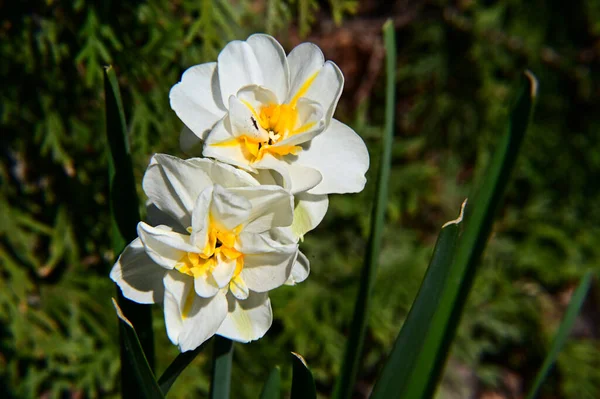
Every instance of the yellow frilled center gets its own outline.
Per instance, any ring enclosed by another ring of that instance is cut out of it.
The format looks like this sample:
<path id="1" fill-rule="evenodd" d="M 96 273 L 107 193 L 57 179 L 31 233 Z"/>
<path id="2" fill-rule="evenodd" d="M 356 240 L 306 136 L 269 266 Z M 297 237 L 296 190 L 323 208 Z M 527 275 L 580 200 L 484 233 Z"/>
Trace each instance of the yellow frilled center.
<path id="1" fill-rule="evenodd" d="M 310 130 L 315 124 L 315 122 L 309 122 L 297 127 L 299 115 L 296 107 L 299 99 L 306 94 L 316 77 L 318 73 L 315 73 L 309 78 L 303 84 L 288 104 L 277 104 L 273 103 L 264 105 L 257 110 L 249 102 L 241 101 L 252 111 L 252 122 L 258 129 L 258 125 L 268 132 L 268 140 L 260 140 L 251 135 L 243 135 L 229 141 L 214 144 L 220 146 L 240 145 L 245 158 L 251 163 L 259 161 L 263 158 L 265 154 L 269 153 L 275 156 L 284 156 L 290 154 L 296 155 L 302 148 L 296 145 L 275 145 L 278 143 L 290 137 Z"/>
<path id="2" fill-rule="evenodd" d="M 195 278 L 203 276 L 212 271 L 218 266 L 220 260 L 227 261 L 236 260 L 236 268 L 233 277 L 234 278 L 242 271 L 244 263 L 242 254 L 234 248 L 237 238 L 239 232 L 239 228 L 234 229 L 234 231 L 230 232 L 217 228 L 212 222 L 209 231 L 207 244 L 201 253 L 194 253 L 190 252 L 183 256 L 174 267 L 180 272 L 186 274 Z"/>

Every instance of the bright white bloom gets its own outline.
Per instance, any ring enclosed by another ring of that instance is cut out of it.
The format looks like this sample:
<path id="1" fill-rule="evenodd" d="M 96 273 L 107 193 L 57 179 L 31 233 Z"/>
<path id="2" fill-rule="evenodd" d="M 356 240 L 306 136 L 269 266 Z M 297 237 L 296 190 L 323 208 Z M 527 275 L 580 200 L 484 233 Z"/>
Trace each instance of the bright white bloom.
<path id="1" fill-rule="evenodd" d="M 294 48 L 287 57 L 282 47 L 273 37 L 262 34 L 254 34 L 245 41 L 231 41 L 218 56 L 218 61 L 194 66 L 184 73 L 180 82 L 173 87 L 170 94 L 171 106 L 186 126 L 180 139 L 183 151 L 192 152 L 198 148 L 201 139 L 204 143 L 203 154 L 254 173 L 265 169 L 277 172 L 278 183 L 296 195 L 296 213 L 302 213 L 304 222 L 295 222 L 297 232 L 303 233 L 315 227 L 321 220 L 327 209 L 327 194 L 357 192 L 363 190 L 366 180 L 364 175 L 369 165 L 368 152 L 362 139 L 349 127 L 332 118 L 343 87 L 343 74 L 331 60 L 326 62 L 320 49 L 312 43 L 304 43 Z"/>
<path id="2" fill-rule="evenodd" d="M 268 291 L 287 283 L 301 282 L 308 274 L 308 261 L 298 250 L 297 241 L 290 232 L 293 214 L 293 198 L 288 191 L 278 186 L 262 185 L 248 173 L 211 160 L 195 158 L 184 161 L 175 157 L 159 154 L 153 157 L 144 177 L 143 187 L 152 204 L 151 215 L 157 225 L 153 226 L 142 222 L 138 223 L 138 236 L 122 253 L 109 275 L 120 287 L 126 297 L 141 304 L 163 302 L 168 336 L 183 351 L 195 349 L 215 333 L 236 341 L 247 342 L 262 337 L 272 324 L 272 314 Z"/>

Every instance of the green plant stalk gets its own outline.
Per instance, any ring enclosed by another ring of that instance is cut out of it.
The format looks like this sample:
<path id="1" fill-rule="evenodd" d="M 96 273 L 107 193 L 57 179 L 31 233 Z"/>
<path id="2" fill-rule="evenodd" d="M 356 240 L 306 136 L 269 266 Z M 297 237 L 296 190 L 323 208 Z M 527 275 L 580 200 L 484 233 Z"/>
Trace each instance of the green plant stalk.
<path id="1" fill-rule="evenodd" d="M 408 386 L 402 387 L 402 398 L 418 399 L 432 397 L 434 393 L 446 360 L 450 345 L 454 337 L 469 292 L 470 292 L 480 257 L 490 234 L 494 217 L 503 197 L 509 176 L 513 168 L 530 119 L 537 90 L 537 82 L 531 73 L 526 72 L 516 103 L 511 114 L 509 128 L 500 141 L 498 148 L 493 157 L 480 189 L 474 200 L 470 200 L 465 214 L 465 230 L 459 240 L 456 252 L 437 307 L 428 328 L 424 332 L 427 336 L 417 359 L 411 366 L 412 370 Z"/>
<path id="2" fill-rule="evenodd" d="M 551 349 L 548 353 L 540 370 L 539 371 L 526 399 L 532 399 L 536 398 L 539 391 L 549 372 L 566 342 L 577 317 L 583 304 L 591 284 L 592 272 L 587 272 L 581 279 L 579 284 L 573 295 L 556 335 L 551 345 Z"/>
<path id="3" fill-rule="evenodd" d="M 117 78 L 113 68 L 109 66 L 104 69 L 104 86 L 106 106 L 106 131 L 109 154 L 108 161 L 109 167 L 110 207 L 112 218 L 112 246 L 115 254 L 120 254 L 127 244 L 137 237 L 136 227 L 139 220 L 138 201 L 136 191 L 124 113 Z M 140 333 L 139 338 L 147 360 L 152 371 L 154 363 L 154 350 L 151 308 L 147 305 L 143 305 L 132 302 L 123 297 L 121 292 L 118 288 L 118 302 L 125 315 Z M 122 334 L 120 338 L 121 350 L 121 373 L 122 391 L 124 398 L 136 393 L 136 387 L 131 385 L 132 378 L 130 362 L 127 358 Z"/>
<path id="4" fill-rule="evenodd" d="M 358 372 L 368 321 L 370 298 L 376 273 L 381 244 L 388 193 L 388 182 L 389 178 L 394 130 L 396 58 L 395 29 L 392 21 L 388 20 L 383 26 L 384 40 L 386 52 L 386 94 L 385 127 L 382 143 L 380 162 L 376 186 L 376 198 L 372 212 L 370 236 L 368 240 L 364 263 L 361 274 L 361 281 L 354 309 L 354 313 L 340 376 L 336 382 L 333 397 L 339 399 L 345 399 L 351 396 Z"/>
<path id="5" fill-rule="evenodd" d="M 426 336 L 423 332 L 428 330 L 430 323 L 441 298 L 434 294 L 441 291 L 449 274 L 462 224 L 464 209 L 466 205 L 466 200 L 462 206 L 459 218 L 444 225 L 438 237 L 430 263 L 416 298 L 405 321 L 387 361 L 373 390 L 371 399 L 381 399 L 397 397 L 402 388 L 409 384 L 413 366 L 426 343 Z"/>
<path id="6" fill-rule="evenodd" d="M 217 335 L 214 339 L 213 354 L 213 371 L 211 380 L 210 399 L 228 399 L 230 395 L 230 387 L 232 367 L 233 347 L 233 342 L 226 338 Z"/>

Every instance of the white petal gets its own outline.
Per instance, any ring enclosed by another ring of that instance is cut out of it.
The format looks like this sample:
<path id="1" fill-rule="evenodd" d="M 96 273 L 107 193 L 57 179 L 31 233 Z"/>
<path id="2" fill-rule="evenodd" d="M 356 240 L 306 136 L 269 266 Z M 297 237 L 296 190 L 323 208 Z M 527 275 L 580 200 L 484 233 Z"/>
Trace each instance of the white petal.
<path id="1" fill-rule="evenodd" d="M 315 76 L 321 69 L 325 62 L 324 56 L 319 47 L 312 43 L 302 43 L 294 48 L 290 53 L 287 58 L 290 71 L 290 78 L 291 82 L 289 94 L 286 102 L 290 102 L 298 95 L 301 90 L 306 88 L 314 83 Z"/>
<path id="2" fill-rule="evenodd" d="M 236 137 L 246 136 L 255 140 L 262 141 L 267 141 L 269 137 L 267 132 L 260 124 L 255 110 L 242 102 L 241 100 L 234 96 L 231 96 L 229 103 L 229 118 L 231 125 L 233 135 Z"/>
<path id="3" fill-rule="evenodd" d="M 298 164 L 294 161 L 290 163 L 275 157 L 270 154 L 266 154 L 261 161 L 254 164 L 255 167 L 259 169 L 270 169 L 278 173 L 281 177 L 282 183 L 284 188 L 294 194 L 306 191 L 314 187 L 320 183 L 322 179 L 320 172 L 315 168 Z"/>
<path id="4" fill-rule="evenodd" d="M 223 290 L 211 298 L 202 298 L 197 296 L 193 288 L 193 281 L 191 277 L 175 271 L 170 271 L 164 278 L 165 292 L 165 320 L 169 337 L 174 344 L 178 345 L 182 352 L 195 349 L 215 333 L 227 314 L 227 300 Z"/>
<path id="5" fill-rule="evenodd" d="M 231 280 L 229 287 L 230 292 L 236 299 L 243 300 L 247 299 L 249 294 L 249 290 L 245 282 L 242 277 L 238 275 Z"/>
<path id="6" fill-rule="evenodd" d="M 268 330 L 272 323 L 272 313 L 270 301 L 266 293 L 257 293 L 251 292 L 247 300 L 241 301 L 236 300 L 231 294 L 227 296 L 229 306 L 227 316 L 219 328 L 217 334 L 235 341 L 242 342 L 247 342 L 261 338 Z"/>
<path id="7" fill-rule="evenodd" d="M 244 268 L 240 274 L 250 290 L 258 292 L 265 292 L 276 288 L 284 284 L 289 277 L 298 252 L 297 245 L 280 246 L 276 251 L 268 253 L 256 254 L 244 254 Z"/>
<path id="8" fill-rule="evenodd" d="M 188 128 L 199 138 L 204 140 L 207 134 L 217 121 L 225 115 L 226 109 L 222 101 L 219 84 L 219 79 L 216 64 L 214 62 L 194 66 L 186 70 L 182 76 L 181 81 L 172 88 L 169 95 L 171 107 Z"/>
<path id="9" fill-rule="evenodd" d="M 285 283 L 287 285 L 294 285 L 303 282 L 308 276 L 310 272 L 310 263 L 307 257 L 303 253 L 299 251 L 298 256 L 294 264 L 290 275 L 288 279 Z"/>
<path id="10" fill-rule="evenodd" d="M 217 123 L 214 128 L 208 136 L 205 142 L 202 156 L 214 158 L 219 161 L 242 168 L 251 172 L 257 171 L 250 163 L 248 159 L 244 154 L 244 150 L 231 130 L 231 125 L 228 117 L 226 117 Z"/>
<path id="11" fill-rule="evenodd" d="M 280 102 L 277 97 L 275 93 L 269 89 L 264 87 L 255 85 L 247 86 L 242 88 L 238 91 L 236 96 L 238 100 L 242 102 L 251 106 L 253 111 L 260 115 L 260 108 L 267 105 L 272 104 L 279 104 Z"/>
<path id="12" fill-rule="evenodd" d="M 257 187 L 253 187 L 233 188 L 228 191 L 247 199 L 251 205 L 251 211 L 248 218 L 248 223 L 244 229 L 245 232 L 254 233 L 260 233 L 275 227 L 290 226 L 293 220 L 293 196 L 287 191 L 281 187 L 275 186 L 261 186 Z"/>
<path id="13" fill-rule="evenodd" d="M 320 104 L 302 97 L 298 102 L 296 108 L 298 112 L 298 121 L 295 127 L 295 131 L 299 133 L 294 133 L 290 136 L 274 145 L 274 147 L 278 146 L 295 145 L 304 143 L 310 140 L 322 132 L 325 128 L 325 122 L 323 109 Z"/>
<path id="14" fill-rule="evenodd" d="M 204 298 L 210 298 L 214 296 L 219 292 L 220 288 L 214 279 L 211 275 L 207 274 L 208 275 L 200 276 L 194 278 L 194 290 L 197 295 Z"/>
<path id="15" fill-rule="evenodd" d="M 146 219 L 148 224 L 152 226 L 165 225 L 173 228 L 173 230 L 181 233 L 185 233 L 185 229 L 181 228 L 179 221 L 175 219 L 170 215 L 162 211 L 154 204 L 149 200 L 148 200 L 146 204 Z"/>
<path id="16" fill-rule="evenodd" d="M 192 214 L 192 221 L 191 225 L 192 229 L 192 233 L 190 237 L 190 243 L 200 249 L 204 249 L 207 243 L 210 224 L 210 208 L 213 196 L 214 186 L 211 186 L 202 191 L 198 197 Z"/>
<path id="17" fill-rule="evenodd" d="M 165 226 L 152 227 L 143 222 L 139 222 L 137 229 L 138 235 L 143 245 L 146 252 L 151 259 L 159 265 L 167 269 L 173 269 L 176 263 L 180 261 L 183 256 L 188 252 L 199 252 L 197 248 L 189 244 L 189 236 L 167 230 Z"/>
<path id="18" fill-rule="evenodd" d="M 311 140 L 310 145 L 298 154 L 294 164 L 315 168 L 322 174 L 323 179 L 317 186 L 311 189 L 308 193 L 315 194 L 349 193 L 362 191 L 366 182 L 365 174 L 369 166 L 369 155 L 364 142 L 351 128 L 333 118 L 330 126 L 321 134 Z"/>
<path id="19" fill-rule="evenodd" d="M 278 99 L 278 103 L 282 103 L 286 98 L 289 86 L 289 70 L 284 49 L 281 46 L 273 37 L 263 34 L 254 34 L 247 39 L 247 43 L 251 46 L 262 70 L 263 81 L 263 85 L 275 93 Z"/>
<path id="20" fill-rule="evenodd" d="M 191 225 L 191 214 L 198 196 L 204 188 L 212 186 L 213 182 L 206 172 L 195 164 L 164 154 L 155 154 L 151 160 L 143 180 L 143 189 L 151 201 L 161 210 L 180 222 L 182 228 L 185 229 Z"/>
<path id="21" fill-rule="evenodd" d="M 219 288 L 223 288 L 228 285 L 235 271 L 237 262 L 236 259 L 228 260 L 222 253 L 218 255 L 218 264 L 212 272 L 212 277 Z"/>
<path id="22" fill-rule="evenodd" d="M 241 41 L 233 41 L 228 43 L 218 56 L 218 70 L 222 99 L 223 103 L 227 103 L 230 96 L 235 95 L 240 88 L 252 84 L 259 85 L 263 85 L 263 78 L 260 65 L 252 48 L 248 43 Z"/>
<path id="23" fill-rule="evenodd" d="M 301 238 L 308 232 L 314 229 L 323 219 L 327 211 L 329 202 L 328 201 L 328 195 L 317 195 L 305 193 L 300 193 L 295 196 L 294 218 L 292 226 L 292 230 L 295 236 Z"/>
<path id="24" fill-rule="evenodd" d="M 213 197 L 210 209 L 211 216 L 215 222 L 227 230 L 231 231 L 247 222 L 251 212 L 252 204 L 244 197 L 233 193 L 232 189 L 226 189 L 217 184 L 215 184 L 213 191 Z"/>
<path id="25" fill-rule="evenodd" d="M 135 238 L 124 250 L 111 270 L 110 277 L 120 288 L 124 296 L 129 299 L 138 303 L 148 304 L 161 302 L 164 296 L 163 278 L 166 272 L 166 270 L 158 265 L 147 255 L 139 238 Z"/>
<path id="26" fill-rule="evenodd" d="M 286 237 L 280 240 L 281 235 L 280 233 L 285 229 L 272 229 L 275 231 L 271 231 L 261 234 L 248 233 L 244 231 L 239 234 L 235 249 L 244 254 L 245 258 L 248 255 L 269 253 L 284 252 L 293 252 L 295 247 L 297 247 L 296 240 L 290 240 Z"/>
<path id="27" fill-rule="evenodd" d="M 233 166 L 224 163 L 202 158 L 193 158 L 186 160 L 186 163 L 199 167 L 206 171 L 211 180 L 225 188 L 236 187 L 256 186 L 260 184 L 252 175 Z"/>
<path id="28" fill-rule="evenodd" d="M 336 64 L 330 61 L 327 61 L 308 90 L 304 97 L 308 99 L 312 100 L 321 104 L 325 111 L 325 118 L 327 125 L 330 123 L 336 108 L 339 99 L 342 93 L 344 82 L 344 78 L 342 73 Z"/>

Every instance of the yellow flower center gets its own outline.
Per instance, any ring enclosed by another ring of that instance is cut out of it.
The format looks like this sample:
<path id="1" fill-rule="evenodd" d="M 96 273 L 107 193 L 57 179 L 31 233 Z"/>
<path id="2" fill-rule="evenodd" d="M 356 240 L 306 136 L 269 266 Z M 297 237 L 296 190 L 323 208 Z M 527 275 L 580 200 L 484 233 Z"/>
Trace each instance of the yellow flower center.
<path id="1" fill-rule="evenodd" d="M 302 148 L 296 145 L 275 145 L 278 143 L 290 137 L 310 130 L 316 123 L 313 121 L 305 123 L 298 127 L 298 111 L 296 107 L 299 99 L 304 96 L 312 84 L 318 73 L 315 73 L 305 81 L 296 94 L 288 104 L 275 104 L 273 103 L 261 106 L 258 112 L 249 102 L 241 100 L 250 110 L 252 114 L 252 122 L 258 131 L 259 126 L 268 132 L 268 139 L 264 140 L 258 139 L 250 135 L 243 135 L 231 140 L 214 144 L 218 146 L 240 145 L 245 158 L 251 163 L 259 161 L 268 153 L 275 156 L 284 156 L 290 154 L 296 155 Z"/>
<path id="2" fill-rule="evenodd" d="M 183 256 L 175 266 L 178 271 L 194 278 L 204 276 L 208 273 L 212 272 L 218 265 L 220 260 L 236 260 L 236 267 L 233 278 L 237 276 L 243 268 L 243 254 L 238 251 L 234 248 L 239 232 L 242 229 L 239 227 L 230 232 L 220 228 L 212 222 L 209 229 L 207 244 L 201 253 L 194 253 L 190 252 Z"/>

